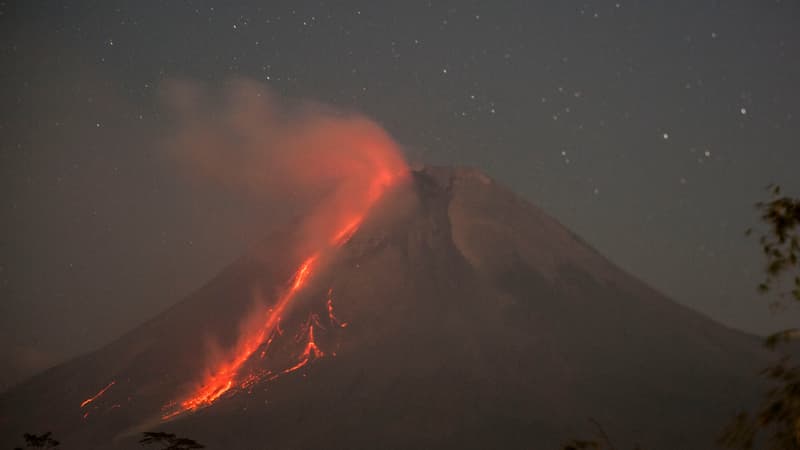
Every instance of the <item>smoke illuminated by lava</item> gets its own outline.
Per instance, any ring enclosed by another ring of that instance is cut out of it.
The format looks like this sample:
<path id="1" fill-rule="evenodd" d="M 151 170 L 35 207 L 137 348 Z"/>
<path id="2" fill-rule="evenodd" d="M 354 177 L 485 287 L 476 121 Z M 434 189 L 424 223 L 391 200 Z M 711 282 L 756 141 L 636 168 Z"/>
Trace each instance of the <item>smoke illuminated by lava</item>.
<path id="1" fill-rule="evenodd" d="M 321 268 L 323 257 L 346 243 L 358 229 L 372 207 L 388 189 L 407 175 L 407 168 L 398 147 L 380 126 L 363 116 L 343 113 L 321 105 L 309 103 L 291 103 L 278 99 L 262 86 L 250 81 L 239 80 L 229 84 L 221 95 L 210 95 L 200 86 L 186 82 L 172 83 L 165 91 L 167 100 L 177 113 L 177 128 L 167 141 L 167 149 L 192 173 L 271 201 L 291 199 L 309 207 L 304 209 L 304 218 L 297 231 L 298 238 L 291 255 L 286 255 L 287 262 L 300 261 L 284 291 L 268 302 L 266 315 L 246 317 L 236 344 L 220 358 L 214 358 L 186 396 L 165 406 L 164 419 L 210 405 L 230 391 L 293 372 L 325 354 L 318 346 L 314 336 L 315 322 L 310 317 L 305 329 L 306 346 L 298 354 L 295 364 L 276 373 L 245 368 L 253 356 L 268 357 L 271 342 L 279 332 L 280 321 L 298 294 Z M 344 328 L 347 324 L 339 321 L 333 313 L 332 295 L 329 290 L 325 310 L 333 327 Z"/>

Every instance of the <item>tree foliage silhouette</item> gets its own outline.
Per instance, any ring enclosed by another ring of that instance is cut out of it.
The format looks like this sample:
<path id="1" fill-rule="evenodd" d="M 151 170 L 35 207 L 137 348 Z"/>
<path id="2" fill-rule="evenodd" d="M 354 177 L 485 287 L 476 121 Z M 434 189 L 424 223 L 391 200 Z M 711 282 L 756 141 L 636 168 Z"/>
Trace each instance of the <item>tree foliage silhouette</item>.
<path id="1" fill-rule="evenodd" d="M 761 373 L 774 384 L 757 410 L 753 413 L 743 412 L 737 415 L 719 439 L 719 443 L 728 449 L 750 450 L 763 441 L 769 450 L 800 450 L 800 366 L 795 365 L 788 355 Z M 756 204 L 768 229 L 759 238 L 766 261 L 766 278 L 757 288 L 762 294 L 778 289 L 778 299 L 784 300 L 788 297 L 800 302 L 800 199 L 782 196 L 780 186 L 770 186 L 772 200 Z M 774 333 L 766 339 L 765 345 L 771 349 L 800 337 L 800 330 L 793 328 Z M 781 286 L 787 279 L 791 283 L 787 293 Z"/>
<path id="2" fill-rule="evenodd" d="M 205 446 L 191 439 L 178 437 L 174 434 L 162 432 L 143 432 L 143 438 L 138 442 L 143 445 L 158 444 L 164 445 L 160 450 L 183 450 L 200 449 L 205 448 Z"/>
<path id="3" fill-rule="evenodd" d="M 25 447 L 16 447 L 14 450 L 45 448 L 54 448 L 59 446 L 60 442 L 54 439 L 51 432 L 46 432 L 40 435 L 37 435 L 29 433 L 24 433 L 23 437 L 25 441 Z"/>
<path id="4" fill-rule="evenodd" d="M 761 211 L 761 218 L 768 226 L 768 230 L 760 236 L 759 240 L 763 252 L 767 259 L 766 278 L 759 286 L 759 291 L 763 293 L 770 292 L 786 278 L 791 278 L 792 287 L 789 292 L 779 292 L 779 298 L 786 298 L 788 293 L 794 301 L 800 301 L 800 200 L 782 195 L 780 186 L 769 186 L 772 197 L 771 201 L 757 203 L 756 207 Z M 751 235 L 752 228 L 745 233 Z"/>

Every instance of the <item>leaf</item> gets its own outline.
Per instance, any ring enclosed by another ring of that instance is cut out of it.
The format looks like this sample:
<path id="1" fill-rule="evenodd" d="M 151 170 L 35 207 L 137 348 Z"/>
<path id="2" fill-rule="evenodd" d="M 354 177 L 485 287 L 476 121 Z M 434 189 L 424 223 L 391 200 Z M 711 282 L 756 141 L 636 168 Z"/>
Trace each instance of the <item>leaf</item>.
<path id="1" fill-rule="evenodd" d="M 800 339 L 800 329 L 793 328 L 791 329 L 786 329 L 768 336 L 765 341 L 765 346 L 773 350 L 779 343 L 785 342 L 789 342 L 795 340 Z M 784 366 L 780 365 L 771 368 L 773 371 L 778 370 L 784 370 Z"/>

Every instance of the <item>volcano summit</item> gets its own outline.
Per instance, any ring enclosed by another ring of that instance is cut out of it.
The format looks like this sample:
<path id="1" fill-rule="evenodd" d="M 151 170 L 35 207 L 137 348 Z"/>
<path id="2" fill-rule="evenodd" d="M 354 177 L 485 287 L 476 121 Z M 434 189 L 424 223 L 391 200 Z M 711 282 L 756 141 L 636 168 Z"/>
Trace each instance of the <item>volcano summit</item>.
<path id="1" fill-rule="evenodd" d="M 760 394 L 756 371 L 769 361 L 756 338 L 724 327 L 671 301 L 615 266 L 550 217 L 476 170 L 427 167 L 414 171 L 384 192 L 367 214 L 332 236 L 330 248 L 310 256 L 295 256 L 297 232 L 275 233 L 181 302 L 102 349 L 49 370 L 5 393 L 0 399 L 0 443 L 12 446 L 24 431 L 50 430 L 69 448 L 135 448 L 139 432 L 161 430 L 188 436 L 213 449 L 555 448 L 566 439 L 587 433 L 590 417 L 601 423 L 621 447 L 636 441 L 651 449 L 708 449 L 720 428 L 737 409 L 751 405 Z"/>

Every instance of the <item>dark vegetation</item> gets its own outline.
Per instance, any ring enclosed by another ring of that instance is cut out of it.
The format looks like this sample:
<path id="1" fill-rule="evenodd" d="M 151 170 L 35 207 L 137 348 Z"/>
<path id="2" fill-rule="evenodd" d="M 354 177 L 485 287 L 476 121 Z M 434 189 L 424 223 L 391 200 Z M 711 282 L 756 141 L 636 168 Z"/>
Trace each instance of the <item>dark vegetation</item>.
<path id="1" fill-rule="evenodd" d="M 191 439 L 178 437 L 174 434 L 162 432 L 145 432 L 142 439 L 139 442 L 144 445 L 157 444 L 162 444 L 161 450 L 181 450 L 200 449 L 205 448 L 204 446 Z"/>
<path id="2" fill-rule="evenodd" d="M 160 450 L 188 450 L 205 448 L 205 446 L 191 439 L 187 438 L 178 437 L 174 434 L 163 432 L 144 432 L 142 438 L 138 442 L 144 446 L 148 446 L 152 444 L 158 444 Z M 16 447 L 15 450 L 46 448 L 55 448 L 59 446 L 60 442 L 52 438 L 51 432 L 47 432 L 40 435 L 25 433 L 23 436 L 25 440 L 25 447 Z"/>
<path id="3" fill-rule="evenodd" d="M 756 411 L 739 413 L 718 440 L 726 448 L 740 450 L 750 450 L 762 443 L 766 449 L 800 449 L 800 368 L 788 354 L 761 373 L 774 384 Z M 766 278 L 758 287 L 761 293 L 777 291 L 778 300 L 770 305 L 777 308 L 788 298 L 790 302 L 800 301 L 800 200 L 782 195 L 779 186 L 771 187 L 771 200 L 757 204 L 762 220 L 769 228 L 760 235 L 759 242 L 766 259 Z M 775 350 L 781 345 L 789 345 L 800 336 L 800 330 L 793 328 L 775 333 L 767 338 L 764 345 Z"/>
<path id="4" fill-rule="evenodd" d="M 23 435 L 25 442 L 25 447 L 16 447 L 15 450 L 43 448 L 54 448 L 59 446 L 60 442 L 52 438 L 51 432 L 45 432 L 44 434 L 38 435 L 27 433 Z"/>

